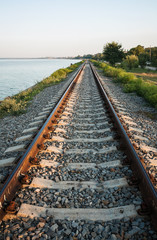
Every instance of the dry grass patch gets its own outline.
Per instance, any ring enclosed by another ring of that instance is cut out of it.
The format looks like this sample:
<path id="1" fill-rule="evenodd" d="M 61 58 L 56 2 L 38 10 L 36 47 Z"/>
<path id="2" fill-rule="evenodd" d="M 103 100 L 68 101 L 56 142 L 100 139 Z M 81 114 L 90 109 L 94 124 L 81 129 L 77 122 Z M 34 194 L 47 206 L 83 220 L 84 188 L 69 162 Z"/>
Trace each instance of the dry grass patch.
<path id="1" fill-rule="evenodd" d="M 139 73 L 133 72 L 133 74 L 137 77 L 142 77 L 143 80 L 148 81 L 154 82 L 154 84 L 157 84 L 157 73 Z"/>

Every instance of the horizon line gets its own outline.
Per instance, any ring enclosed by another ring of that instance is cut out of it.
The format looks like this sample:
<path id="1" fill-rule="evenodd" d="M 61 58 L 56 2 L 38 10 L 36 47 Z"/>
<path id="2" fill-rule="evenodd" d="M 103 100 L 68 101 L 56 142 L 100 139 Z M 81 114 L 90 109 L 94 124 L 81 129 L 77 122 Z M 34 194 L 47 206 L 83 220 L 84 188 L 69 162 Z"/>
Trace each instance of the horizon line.
<path id="1" fill-rule="evenodd" d="M 65 59 L 74 58 L 76 57 L 0 57 L 0 59 Z"/>

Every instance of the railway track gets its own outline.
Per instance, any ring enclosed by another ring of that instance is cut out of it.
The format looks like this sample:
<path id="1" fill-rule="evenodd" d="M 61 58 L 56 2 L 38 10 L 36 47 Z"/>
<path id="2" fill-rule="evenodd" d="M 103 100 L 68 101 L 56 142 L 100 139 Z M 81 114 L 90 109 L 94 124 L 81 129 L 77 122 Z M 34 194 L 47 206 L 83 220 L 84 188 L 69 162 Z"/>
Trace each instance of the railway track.
<path id="1" fill-rule="evenodd" d="M 157 218 L 157 198 L 155 189 L 146 172 L 118 118 L 115 114 L 114 108 L 109 101 L 96 72 L 94 68 L 87 62 L 80 70 L 74 80 L 70 85 L 42 127 L 29 146 L 3 187 L 0 196 L 1 207 L 0 211 L 2 220 L 1 227 L 3 232 L 0 236 L 9 239 L 110 239 L 155 239 L 157 236 L 150 223 L 150 216 L 155 226 Z"/>

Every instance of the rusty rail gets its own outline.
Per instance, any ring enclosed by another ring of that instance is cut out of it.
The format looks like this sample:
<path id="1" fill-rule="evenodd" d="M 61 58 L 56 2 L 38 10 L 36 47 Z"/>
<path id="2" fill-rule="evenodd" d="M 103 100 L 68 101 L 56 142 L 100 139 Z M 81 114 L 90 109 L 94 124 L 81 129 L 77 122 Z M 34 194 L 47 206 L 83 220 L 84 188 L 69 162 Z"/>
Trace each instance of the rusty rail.
<path id="1" fill-rule="evenodd" d="M 126 148 L 126 152 L 127 156 L 130 161 L 135 175 L 139 182 L 139 186 L 143 196 L 145 202 L 150 211 L 150 213 L 152 220 L 153 224 L 156 225 L 157 221 L 157 193 L 148 175 L 148 174 L 142 164 L 133 146 L 131 143 L 129 138 L 124 129 L 107 95 L 99 77 L 97 73 L 91 64 L 90 64 L 93 73 L 97 84 L 108 108 L 108 110 L 113 118 L 114 124 L 119 132 L 124 148 Z"/>
<path id="2" fill-rule="evenodd" d="M 38 145 L 41 145 L 45 139 L 45 136 L 50 129 L 51 128 L 47 129 L 53 125 L 53 124 L 62 112 L 69 95 L 82 71 L 84 67 L 84 63 L 79 69 L 75 75 L 75 76 L 62 96 L 52 111 L 42 127 L 29 146 L 24 154 L 20 159 L 17 165 L 9 177 L 6 181 L 0 193 L 0 221 L 5 214 L 3 206 L 6 200 L 10 202 L 13 198 L 16 192 L 21 185 L 19 178 L 21 174 L 25 174 L 31 165 L 30 161 L 30 157 L 33 158 L 35 157 L 38 151 Z M 157 194 L 151 181 L 139 158 L 126 133 L 105 91 L 97 73 L 91 64 L 91 68 L 97 84 L 104 100 L 112 117 L 113 117 L 114 123 L 121 137 L 122 143 L 126 150 L 127 157 L 130 161 L 135 174 L 139 181 L 139 186 L 143 195 L 146 204 L 150 207 L 153 223 L 157 223 Z"/>
<path id="3" fill-rule="evenodd" d="M 42 144 L 45 139 L 45 136 L 49 130 L 48 131 L 48 127 L 52 126 L 52 121 L 54 122 L 57 117 L 58 117 L 65 105 L 66 100 L 67 100 L 69 95 L 81 73 L 83 69 L 85 64 L 82 64 L 76 72 L 72 80 L 67 88 L 52 111 L 43 125 L 31 143 L 26 150 L 24 154 L 19 160 L 16 166 L 4 184 L 2 189 L 0 193 L 0 219 L 1 221 L 6 213 L 4 209 L 4 204 L 7 202 L 5 201 L 10 202 L 13 198 L 18 189 L 21 187 L 21 182 L 19 181 L 19 177 L 24 174 L 26 174 L 29 168 L 32 164 L 30 163 L 30 159 L 34 158 L 39 150 L 38 147 Z"/>

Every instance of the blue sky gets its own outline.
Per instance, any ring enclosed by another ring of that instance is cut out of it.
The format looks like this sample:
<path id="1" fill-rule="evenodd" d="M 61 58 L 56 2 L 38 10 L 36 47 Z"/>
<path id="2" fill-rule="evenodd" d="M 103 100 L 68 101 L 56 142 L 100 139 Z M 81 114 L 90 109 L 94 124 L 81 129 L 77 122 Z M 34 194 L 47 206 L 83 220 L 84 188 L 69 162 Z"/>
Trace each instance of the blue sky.
<path id="1" fill-rule="evenodd" d="M 157 0 L 0 0 L 0 57 L 21 57 L 70 56 L 82 55 L 84 54 L 102 52 L 103 46 L 108 42 L 115 41 L 122 44 L 124 49 L 129 49 L 140 44 L 146 47 L 153 46 L 157 46 Z"/>

